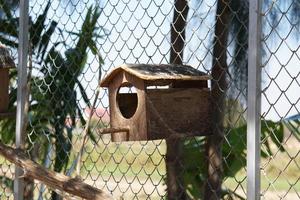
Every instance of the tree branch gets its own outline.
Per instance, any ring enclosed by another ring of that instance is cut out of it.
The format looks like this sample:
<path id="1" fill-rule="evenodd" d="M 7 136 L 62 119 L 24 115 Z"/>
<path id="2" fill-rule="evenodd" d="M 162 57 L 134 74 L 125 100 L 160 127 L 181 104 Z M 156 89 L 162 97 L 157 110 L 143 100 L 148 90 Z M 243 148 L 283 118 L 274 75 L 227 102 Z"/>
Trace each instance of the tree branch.
<path id="1" fill-rule="evenodd" d="M 8 160 L 18 166 L 24 169 L 24 176 L 40 181 L 52 188 L 57 190 L 66 192 L 73 195 L 86 199 L 91 200 L 107 200 L 114 199 L 109 195 L 103 191 L 89 185 L 85 183 L 79 178 L 72 178 L 55 172 L 45 168 L 29 159 L 25 153 L 22 150 L 13 148 L 5 145 L 0 142 L 0 154 Z"/>

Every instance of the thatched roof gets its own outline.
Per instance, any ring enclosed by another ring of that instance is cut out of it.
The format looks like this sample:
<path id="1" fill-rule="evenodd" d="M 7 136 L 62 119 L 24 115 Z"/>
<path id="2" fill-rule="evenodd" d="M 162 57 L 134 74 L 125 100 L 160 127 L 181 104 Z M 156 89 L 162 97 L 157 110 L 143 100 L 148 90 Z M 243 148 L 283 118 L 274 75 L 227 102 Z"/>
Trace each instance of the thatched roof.
<path id="1" fill-rule="evenodd" d="M 186 65 L 164 64 L 157 65 L 143 64 L 123 64 L 112 71 L 105 77 L 100 84 L 101 87 L 107 87 L 117 74 L 124 71 L 146 81 L 171 80 L 207 80 L 211 77 L 205 73 L 198 70 L 190 66 Z"/>
<path id="2" fill-rule="evenodd" d="M 11 56 L 9 51 L 4 45 L 0 44 L 0 69 L 7 68 L 14 68 L 15 66 L 15 64 L 12 57 Z"/>

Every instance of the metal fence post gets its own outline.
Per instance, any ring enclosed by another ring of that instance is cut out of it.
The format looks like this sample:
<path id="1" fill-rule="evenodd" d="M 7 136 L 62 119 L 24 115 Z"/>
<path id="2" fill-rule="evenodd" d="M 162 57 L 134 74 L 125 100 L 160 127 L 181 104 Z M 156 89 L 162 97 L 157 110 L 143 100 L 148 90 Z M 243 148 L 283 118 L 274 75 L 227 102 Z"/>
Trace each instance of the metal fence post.
<path id="1" fill-rule="evenodd" d="M 261 47 L 261 0 L 254 0 L 249 2 L 249 39 L 248 68 L 248 105 L 247 114 L 248 112 L 247 121 L 247 200 L 260 200 L 260 146 L 261 124 L 260 116 L 261 106 L 261 55 L 260 51 Z"/>
<path id="2" fill-rule="evenodd" d="M 27 70 L 28 48 L 28 37 L 29 33 L 28 24 L 28 20 L 29 0 L 21 0 L 20 3 L 19 31 L 19 36 L 18 59 L 18 74 L 17 103 L 16 126 L 16 148 L 22 148 L 24 145 L 23 125 L 24 123 L 24 110 L 26 98 L 27 80 Z M 19 200 L 23 199 L 24 181 L 21 177 L 23 173 L 22 169 L 17 166 L 15 170 L 14 191 L 14 199 Z"/>

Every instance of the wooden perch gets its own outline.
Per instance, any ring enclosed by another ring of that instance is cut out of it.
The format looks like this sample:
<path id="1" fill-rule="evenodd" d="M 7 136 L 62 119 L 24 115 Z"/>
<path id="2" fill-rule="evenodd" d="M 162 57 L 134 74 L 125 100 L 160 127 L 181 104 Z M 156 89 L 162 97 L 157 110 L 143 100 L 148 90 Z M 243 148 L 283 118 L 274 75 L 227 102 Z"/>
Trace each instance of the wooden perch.
<path id="1" fill-rule="evenodd" d="M 109 195 L 103 191 L 89 185 L 85 183 L 79 178 L 72 178 L 47 169 L 29 159 L 26 155 L 22 150 L 12 148 L 3 144 L 0 141 L 0 154 L 8 160 L 18 166 L 24 169 L 24 176 L 37 180 L 45 184 L 51 188 L 71 194 L 79 197 L 84 199 L 93 200 L 105 200 L 114 199 Z"/>
<path id="2" fill-rule="evenodd" d="M 99 128 L 98 131 L 99 134 L 110 134 L 122 132 L 126 132 L 128 135 L 129 131 L 129 128 L 116 128 L 110 127 L 112 128 Z"/>
<path id="3" fill-rule="evenodd" d="M 126 134 L 125 137 L 124 141 L 129 141 L 129 135 L 130 131 L 129 128 L 121 127 L 111 127 L 109 128 L 99 128 L 98 130 L 98 134 L 111 134 L 112 138 L 113 138 L 113 135 L 117 133 L 122 133 L 122 132 Z M 119 140 L 115 140 L 113 139 L 113 141 L 117 141 Z"/>

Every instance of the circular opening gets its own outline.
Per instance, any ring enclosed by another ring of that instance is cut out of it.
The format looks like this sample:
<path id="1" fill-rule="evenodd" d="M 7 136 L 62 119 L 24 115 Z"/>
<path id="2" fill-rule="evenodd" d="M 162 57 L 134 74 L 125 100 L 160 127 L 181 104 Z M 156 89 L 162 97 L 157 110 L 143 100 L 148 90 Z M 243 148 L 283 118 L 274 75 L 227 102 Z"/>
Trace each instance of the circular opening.
<path id="1" fill-rule="evenodd" d="M 116 99 L 118 107 L 123 117 L 128 119 L 132 117 L 135 113 L 137 108 L 138 102 L 137 94 L 136 92 L 136 88 L 132 85 L 128 83 L 127 83 L 120 86 L 117 93 Z"/>

